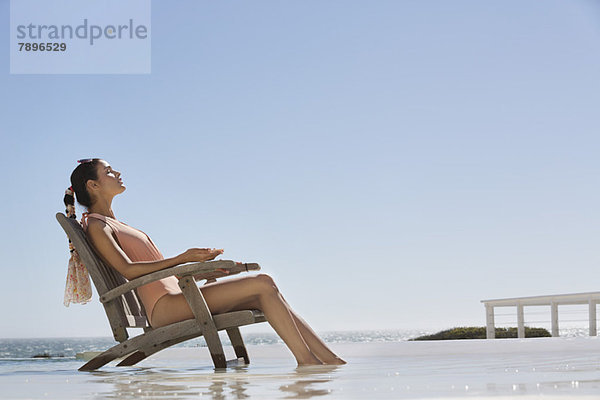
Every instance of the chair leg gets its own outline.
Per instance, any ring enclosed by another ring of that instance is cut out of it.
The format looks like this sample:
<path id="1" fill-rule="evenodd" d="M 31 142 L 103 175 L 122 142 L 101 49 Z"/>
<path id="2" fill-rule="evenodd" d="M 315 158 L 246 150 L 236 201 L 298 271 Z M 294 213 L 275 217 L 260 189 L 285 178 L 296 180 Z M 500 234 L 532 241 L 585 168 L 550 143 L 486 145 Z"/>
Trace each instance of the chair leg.
<path id="1" fill-rule="evenodd" d="M 114 360 L 117 358 L 137 350 L 133 347 L 130 351 L 126 350 L 129 345 L 131 340 L 126 341 L 116 345 L 107 350 L 93 358 L 77 370 L 82 371 L 91 371 L 97 369 Z"/>
<path id="2" fill-rule="evenodd" d="M 196 333 L 184 336 L 179 336 L 173 339 L 165 340 L 160 343 L 153 343 L 152 345 L 143 347 L 120 362 L 117 366 L 132 366 L 157 352 L 174 345 L 188 340 L 200 336 Z"/>
<path id="3" fill-rule="evenodd" d="M 130 356 L 126 358 L 131 362 L 135 360 L 140 361 L 143 354 L 146 357 L 159 350 L 151 350 L 156 348 L 161 349 L 166 347 L 159 347 L 165 344 L 175 344 L 194 337 L 200 336 L 202 331 L 195 320 L 187 320 L 167 326 L 154 329 L 146 333 L 124 341 L 114 346 L 95 357 L 78 369 L 81 371 L 87 371 L 94 370 L 120 357 Z M 165 337 L 172 337 L 175 339 L 164 340 Z"/>
<path id="4" fill-rule="evenodd" d="M 226 368 L 227 366 L 226 360 L 223 348 L 218 333 L 216 329 L 212 332 L 204 331 L 204 337 L 210 352 L 215 368 Z"/>
<path id="5" fill-rule="evenodd" d="M 134 365 L 144 359 L 148 357 L 150 355 L 140 350 L 138 350 L 132 354 L 127 357 L 116 366 L 130 366 Z"/>
<path id="6" fill-rule="evenodd" d="M 178 283 L 195 317 L 196 321 L 200 324 L 202 331 L 204 337 L 210 352 L 215 368 L 227 368 L 226 360 L 222 345 L 214 321 L 205 301 L 205 300 L 196 284 L 195 280 L 190 276 L 184 276 Z"/>
<path id="7" fill-rule="evenodd" d="M 243 358 L 246 364 L 250 363 L 249 357 L 240 332 L 238 327 L 233 328 L 225 329 L 229 337 L 237 358 Z"/>

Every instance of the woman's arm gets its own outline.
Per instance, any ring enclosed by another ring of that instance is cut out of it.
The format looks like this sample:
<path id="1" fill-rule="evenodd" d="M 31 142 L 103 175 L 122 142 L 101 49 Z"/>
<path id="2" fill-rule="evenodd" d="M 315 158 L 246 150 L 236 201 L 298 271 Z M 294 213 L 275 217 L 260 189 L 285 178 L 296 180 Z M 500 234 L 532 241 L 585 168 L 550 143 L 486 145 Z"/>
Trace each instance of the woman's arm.
<path id="1" fill-rule="evenodd" d="M 112 235 L 112 230 L 105 222 L 95 219 L 88 219 L 87 235 L 91 243 L 103 261 L 117 270 L 126 279 L 131 280 L 143 275 L 174 266 L 189 262 L 199 262 L 211 260 L 222 253 L 223 249 L 190 249 L 185 252 L 174 257 L 153 261 L 143 261 L 135 262 L 131 261 L 127 255 L 120 247 Z"/>

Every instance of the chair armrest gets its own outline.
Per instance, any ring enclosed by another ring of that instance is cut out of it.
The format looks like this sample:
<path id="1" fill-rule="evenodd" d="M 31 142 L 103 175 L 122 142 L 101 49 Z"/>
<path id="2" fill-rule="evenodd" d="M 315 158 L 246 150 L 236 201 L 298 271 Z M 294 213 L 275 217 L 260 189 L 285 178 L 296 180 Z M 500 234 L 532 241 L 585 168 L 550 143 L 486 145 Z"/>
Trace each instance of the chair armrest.
<path id="1" fill-rule="evenodd" d="M 235 263 L 237 264 L 230 268 L 218 268 L 211 271 L 203 272 L 196 274 L 192 274 L 195 281 L 206 280 L 208 283 L 215 282 L 217 278 L 227 277 L 244 272 L 257 271 L 261 269 L 259 265 L 255 263 Z M 179 276 L 178 274 L 177 278 L 183 278 L 183 275 Z"/>
<path id="2" fill-rule="evenodd" d="M 196 280 L 206 279 L 202 277 L 207 275 L 207 279 L 212 277 L 217 269 L 223 269 L 228 271 L 230 275 L 242 272 L 256 270 L 260 270 L 260 266 L 255 263 L 245 263 L 239 264 L 231 260 L 217 260 L 215 261 L 200 262 L 184 264 L 157 271 L 139 277 L 125 283 L 107 292 L 100 296 L 100 303 L 106 303 L 128 292 L 146 284 L 171 276 L 176 275 L 182 277 L 193 275 Z"/>

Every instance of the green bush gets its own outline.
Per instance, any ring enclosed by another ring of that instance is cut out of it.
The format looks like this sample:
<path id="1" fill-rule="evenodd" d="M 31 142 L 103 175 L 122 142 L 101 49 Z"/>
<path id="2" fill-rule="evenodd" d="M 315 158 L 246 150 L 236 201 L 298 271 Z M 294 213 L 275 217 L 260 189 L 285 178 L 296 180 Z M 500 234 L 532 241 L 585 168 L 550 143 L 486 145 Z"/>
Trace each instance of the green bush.
<path id="1" fill-rule="evenodd" d="M 467 339 L 486 339 L 486 327 L 457 327 L 454 328 L 438 332 L 434 334 L 417 337 L 409 340 L 444 340 Z M 495 338 L 517 338 L 517 327 L 510 327 L 508 328 L 495 328 Z M 545 328 L 539 328 L 525 327 L 525 337 L 551 337 L 551 335 Z"/>

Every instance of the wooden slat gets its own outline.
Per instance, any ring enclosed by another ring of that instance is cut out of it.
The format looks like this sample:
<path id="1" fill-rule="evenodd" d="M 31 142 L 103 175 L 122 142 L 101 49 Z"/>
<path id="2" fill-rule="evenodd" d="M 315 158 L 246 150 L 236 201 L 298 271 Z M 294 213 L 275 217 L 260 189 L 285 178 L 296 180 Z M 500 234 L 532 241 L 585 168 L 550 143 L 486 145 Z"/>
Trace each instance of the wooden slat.
<path id="1" fill-rule="evenodd" d="M 164 278 L 176 275 L 181 277 L 190 275 L 194 275 L 196 279 L 203 274 L 211 275 L 217 269 L 224 269 L 230 271 L 229 276 L 240 272 L 249 271 L 255 271 L 260 270 L 260 266 L 255 263 L 238 264 L 231 260 L 218 260 L 199 263 L 184 264 L 177 266 L 157 271 L 134 279 L 118 287 L 108 291 L 101 296 L 100 301 L 104 303 L 113 300 L 113 299 L 141 286 Z"/>
<path id="2" fill-rule="evenodd" d="M 90 245 L 80 224 L 75 220 L 67 217 L 61 213 L 57 213 L 56 217 L 59 223 L 67 235 L 71 240 L 81 259 L 87 269 L 99 295 L 111 289 L 110 282 L 107 282 L 104 271 L 105 267 Z M 115 340 L 120 341 L 124 341 L 129 337 L 126 328 L 128 324 L 122 298 L 115 301 L 105 304 L 105 309 Z"/>
<path id="3" fill-rule="evenodd" d="M 94 370 L 118 358 L 131 354 L 120 365 L 132 365 L 149 356 L 154 353 L 170 346 L 202 335 L 203 333 L 202 325 L 195 319 L 191 319 L 154 329 L 128 340 L 113 347 L 98 355 L 81 367 L 79 370 L 84 371 Z M 260 311 L 254 310 L 245 310 L 215 315 L 213 320 L 217 330 L 222 330 L 244 325 L 265 321 L 264 315 Z"/>
<path id="4" fill-rule="evenodd" d="M 214 315 L 212 317 L 215 323 L 217 330 L 221 330 L 226 329 L 232 327 L 248 325 L 254 323 L 267 321 L 264 317 L 263 313 L 257 310 L 244 310 Z"/>
<path id="5" fill-rule="evenodd" d="M 127 283 L 127 280 L 111 267 L 105 265 L 97 255 L 88 241 L 84 231 L 76 220 L 68 218 L 63 213 L 57 213 L 57 219 L 67 234 L 71 239 L 90 275 L 100 297 L 105 293 L 115 288 Z M 115 334 L 115 338 L 119 337 L 119 340 L 125 340 L 127 336 L 127 332 L 119 332 L 128 327 L 139 327 L 143 328 L 149 326 L 143 306 L 134 292 L 130 291 L 122 294 L 118 302 L 112 304 L 108 312 L 111 316 L 109 319 L 115 331 L 120 333 Z"/>
<path id="6" fill-rule="evenodd" d="M 124 356 L 137 351 L 138 349 L 178 337 L 195 337 L 201 335 L 202 330 L 196 320 L 191 319 L 152 330 L 144 334 L 134 337 L 116 345 L 95 357 L 79 369 L 81 371 L 94 370 L 117 358 Z"/>
<path id="7" fill-rule="evenodd" d="M 239 341 L 231 337 L 230 330 L 235 329 L 239 333 L 238 327 L 258 322 L 265 322 L 264 316 L 259 310 L 243 310 L 212 316 L 218 331 L 226 329 L 231 340 L 237 357 L 244 357 L 245 363 L 249 363 L 249 359 L 244 345 L 240 335 Z M 180 336 L 169 339 L 160 343 L 156 343 L 142 347 L 122 361 L 116 366 L 128 366 L 133 365 L 155 353 L 171 346 L 193 338 L 199 336 L 197 332 L 186 336 Z M 238 348 L 240 341 L 244 349 L 245 354 Z"/>
<path id="8" fill-rule="evenodd" d="M 84 233 L 78 222 L 72 219 L 68 218 L 62 213 L 57 213 L 56 218 L 73 244 L 78 253 L 89 272 L 99 294 L 102 294 L 110 289 L 106 285 L 105 280 L 100 271 L 99 264 L 88 243 Z"/>

